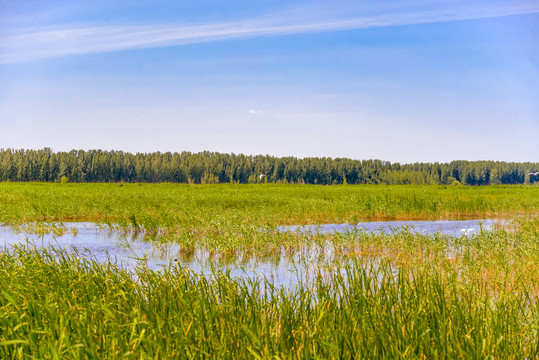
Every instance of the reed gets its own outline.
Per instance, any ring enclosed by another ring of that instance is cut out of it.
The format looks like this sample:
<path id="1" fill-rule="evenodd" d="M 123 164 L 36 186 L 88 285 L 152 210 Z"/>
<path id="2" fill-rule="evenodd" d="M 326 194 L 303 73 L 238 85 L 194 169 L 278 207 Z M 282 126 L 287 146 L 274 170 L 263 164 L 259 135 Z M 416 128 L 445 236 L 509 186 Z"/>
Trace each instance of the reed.
<path id="1" fill-rule="evenodd" d="M 258 257 L 267 254 L 290 254 L 306 245 L 316 247 L 330 246 L 337 251 L 332 263 L 320 262 L 313 277 L 293 288 L 276 288 L 268 278 L 239 279 L 217 266 L 209 277 L 172 264 L 158 271 L 146 268 L 143 263 L 129 271 L 110 262 L 101 263 L 74 250 L 36 248 L 27 243 L 0 253 L 0 359 L 136 358 L 141 359 L 178 358 L 253 358 L 257 359 L 350 358 L 538 358 L 539 353 L 539 187 L 533 186 L 444 187 L 438 186 L 337 186 L 121 184 L 48 184 L 0 183 L 0 222 L 15 224 L 24 232 L 63 234 L 72 230 L 68 221 L 94 221 L 116 231 L 144 231 L 164 241 L 178 241 L 187 252 L 200 246 L 225 255 L 240 250 Z M 405 229 L 391 235 L 351 232 L 313 235 L 279 231 L 278 225 L 357 222 L 363 220 L 513 217 L 524 214 L 503 228 L 460 237 L 418 235 Z"/>
<path id="2" fill-rule="evenodd" d="M 351 256 L 343 254 L 329 267 L 321 266 L 313 279 L 290 289 L 274 287 L 268 279 L 235 279 L 225 270 L 214 269 L 211 276 L 203 276 L 174 264 L 160 271 L 148 270 L 143 264 L 130 271 L 61 249 L 37 250 L 31 246 L 22 245 L 0 255 L 0 358 L 11 359 L 42 358 L 236 358 L 285 359 L 322 358 L 536 358 L 539 354 L 539 308 L 537 300 L 539 292 L 539 220 L 520 221 L 515 227 L 459 238 L 421 236 L 404 231 L 391 235 L 352 233 L 330 236 L 335 243 L 362 253 Z"/>
<path id="3" fill-rule="evenodd" d="M 24 183 L 0 183 L 0 223 L 18 224 L 81 221 L 98 222 L 114 230 L 125 231 L 139 231 L 159 235 L 161 240 L 179 242 L 187 248 L 203 246 L 219 251 L 232 251 L 238 248 L 265 249 L 297 244 L 313 240 L 297 235 L 276 232 L 276 226 L 331 223 L 352 223 L 373 220 L 440 219 L 511 217 L 522 214 L 537 215 L 539 211 L 539 186 L 448 187 L 444 186 L 310 186 L 262 184 L 256 185 L 189 185 L 167 184 L 68 184 Z"/>

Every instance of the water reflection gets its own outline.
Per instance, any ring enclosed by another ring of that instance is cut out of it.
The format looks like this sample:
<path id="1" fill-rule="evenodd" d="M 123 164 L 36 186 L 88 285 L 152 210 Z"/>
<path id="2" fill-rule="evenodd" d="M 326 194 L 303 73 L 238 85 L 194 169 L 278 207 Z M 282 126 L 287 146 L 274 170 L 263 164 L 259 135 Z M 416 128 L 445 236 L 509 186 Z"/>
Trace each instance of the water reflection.
<path id="1" fill-rule="evenodd" d="M 18 232 L 10 226 L 0 226 L 0 241 L 6 251 L 16 244 L 33 244 L 38 248 L 52 247 L 65 249 L 69 251 L 76 249 L 82 256 L 91 256 L 99 262 L 112 261 L 125 268 L 132 268 L 136 266 L 145 266 L 152 269 L 158 269 L 171 264 L 179 264 L 196 272 L 208 275 L 212 272 L 212 267 L 217 267 L 228 270 L 232 276 L 255 279 L 259 277 L 265 277 L 276 286 L 284 286 L 291 287 L 300 282 L 308 282 L 319 272 L 330 273 L 336 262 L 346 262 L 351 256 L 370 257 L 371 265 L 376 254 L 366 254 L 354 247 L 343 247 L 335 248 L 333 244 L 327 242 L 321 246 L 304 245 L 263 256 L 254 256 L 249 252 L 240 250 L 227 253 L 220 253 L 201 247 L 189 251 L 175 243 L 163 243 L 142 233 L 126 233 L 115 231 L 109 231 L 94 223 L 73 223 L 68 225 L 70 232 L 41 235 Z M 441 234 L 452 236 L 468 235 L 493 228 L 501 221 L 491 220 L 468 220 L 466 221 L 398 221 L 361 223 L 356 225 L 340 224 L 309 226 L 298 226 L 280 227 L 279 231 L 290 231 L 316 235 L 338 232 L 359 232 L 388 234 L 405 228 L 410 232 L 424 235 Z"/>
<path id="2" fill-rule="evenodd" d="M 282 231 L 292 231 L 315 234 L 317 233 L 324 234 L 337 232 L 356 231 L 372 233 L 379 233 L 390 234 L 405 228 L 412 233 L 423 235 L 442 234 L 455 237 L 477 233 L 482 230 L 492 230 L 496 225 L 505 223 L 507 221 L 488 219 L 486 220 L 467 220 L 449 221 L 445 220 L 435 221 L 383 221 L 367 222 L 355 224 L 330 224 L 318 225 L 296 226 L 286 226 L 278 228 Z"/>

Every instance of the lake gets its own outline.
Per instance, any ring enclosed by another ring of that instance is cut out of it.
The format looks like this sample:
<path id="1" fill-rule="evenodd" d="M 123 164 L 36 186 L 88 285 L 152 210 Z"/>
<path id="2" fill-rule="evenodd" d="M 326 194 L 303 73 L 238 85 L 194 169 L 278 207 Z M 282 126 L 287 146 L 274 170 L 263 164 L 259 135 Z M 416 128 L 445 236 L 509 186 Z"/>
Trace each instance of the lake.
<path id="1" fill-rule="evenodd" d="M 267 256 L 257 256 L 239 251 L 232 254 L 221 254 L 201 248 L 188 252 L 177 244 L 160 242 L 154 237 L 147 236 L 143 233 L 127 233 L 116 231 L 110 231 L 94 223 L 63 223 L 70 230 L 62 235 L 39 235 L 21 232 L 8 225 L 0 226 L 0 245 L 6 251 L 16 245 L 26 245 L 35 246 L 40 249 L 49 249 L 60 248 L 79 252 L 81 256 L 90 256 L 100 262 L 112 261 L 124 268 L 130 269 L 136 266 L 144 266 L 157 270 L 163 267 L 176 264 L 201 274 L 211 274 L 212 267 L 219 267 L 230 271 L 233 276 L 250 278 L 265 277 L 277 286 L 293 286 L 299 282 L 309 280 L 317 270 L 330 269 L 333 262 L 343 256 L 330 245 L 320 246 L 312 246 L 306 245 L 295 248 L 292 253 L 283 249 L 283 254 L 278 253 Z M 297 232 L 305 234 L 325 234 L 337 232 L 379 233 L 388 234 L 403 230 L 422 235 L 442 234 L 455 237 L 472 235 L 481 231 L 490 231 L 498 224 L 508 222 L 499 220 L 457 220 L 453 221 L 403 221 L 369 222 L 352 225 L 348 224 L 335 224 L 279 227 L 278 232 Z"/>

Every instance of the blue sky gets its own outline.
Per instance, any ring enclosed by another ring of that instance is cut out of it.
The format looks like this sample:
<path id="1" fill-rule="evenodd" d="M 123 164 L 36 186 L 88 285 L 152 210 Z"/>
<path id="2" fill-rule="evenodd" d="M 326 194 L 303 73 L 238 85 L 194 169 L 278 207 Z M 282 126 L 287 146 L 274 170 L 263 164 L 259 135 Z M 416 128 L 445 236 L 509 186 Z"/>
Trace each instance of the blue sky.
<path id="1" fill-rule="evenodd" d="M 500 1 L 260 1 L 62 1 L 0 0 L 0 147 L 29 148 L 126 150 L 132 152 L 171 151 L 213 151 L 284 156 L 323 156 L 368 159 L 374 158 L 396 162 L 472 160 L 539 161 L 539 2 L 530 0 Z"/>

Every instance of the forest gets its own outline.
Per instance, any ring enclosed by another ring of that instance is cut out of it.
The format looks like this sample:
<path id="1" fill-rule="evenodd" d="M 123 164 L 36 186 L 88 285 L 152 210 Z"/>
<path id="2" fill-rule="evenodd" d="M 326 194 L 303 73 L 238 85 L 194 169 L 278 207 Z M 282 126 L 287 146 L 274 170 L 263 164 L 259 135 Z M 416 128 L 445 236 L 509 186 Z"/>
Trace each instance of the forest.
<path id="1" fill-rule="evenodd" d="M 48 148 L 37 150 L 11 149 L 0 149 L 0 181 L 21 182 L 100 182 L 159 183 L 163 182 L 201 184 L 230 183 L 284 183 L 329 185 L 334 184 L 381 184 L 456 185 L 532 184 L 539 183 L 539 162 L 524 163 L 492 161 L 453 161 L 449 163 L 423 163 L 403 164 L 377 160 L 356 160 L 345 158 L 312 158 L 278 157 L 267 155 L 256 155 L 230 154 L 206 151 L 197 153 L 185 152 L 174 152 L 132 153 L 120 151 L 85 150 L 74 150 L 67 152 L 55 152 Z"/>

